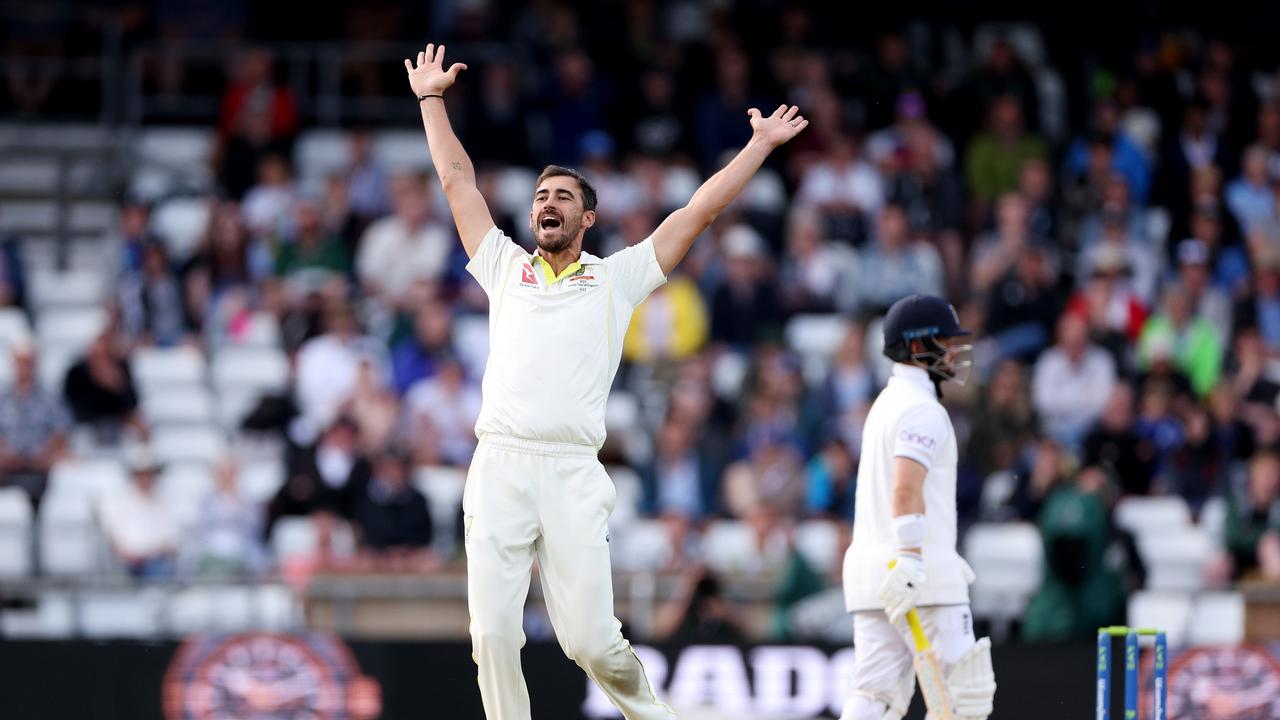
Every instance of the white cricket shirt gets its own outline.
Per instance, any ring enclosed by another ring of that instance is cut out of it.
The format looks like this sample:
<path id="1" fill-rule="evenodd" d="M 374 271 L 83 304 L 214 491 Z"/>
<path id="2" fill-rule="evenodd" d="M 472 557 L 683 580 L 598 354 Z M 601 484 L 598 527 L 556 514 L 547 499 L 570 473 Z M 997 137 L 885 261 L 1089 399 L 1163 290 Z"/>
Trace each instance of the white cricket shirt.
<path id="1" fill-rule="evenodd" d="M 973 572 L 957 552 L 956 470 L 958 454 L 954 430 L 947 412 L 937 399 L 934 385 L 925 369 L 895 362 L 889 382 L 873 404 L 865 422 L 855 497 L 855 513 L 851 545 L 844 556 L 843 583 L 847 610 L 853 611 L 883 609 L 877 596 L 890 562 L 897 557 L 898 541 L 893 525 L 892 495 L 894 458 L 903 457 L 916 461 L 927 469 L 923 490 L 925 504 L 926 536 L 922 547 L 926 579 L 918 605 L 968 604 L 968 584 L 973 580 Z"/>
<path id="2" fill-rule="evenodd" d="M 491 433 L 533 440 L 602 446 L 605 439 L 605 407 L 610 386 L 620 362 L 623 339 L 634 308 L 665 280 L 650 238 L 602 259 L 585 252 L 556 278 L 542 256 L 526 252 L 495 226 L 486 235 L 466 267 L 489 297 L 490 350 L 482 384 L 482 405 L 475 429 L 478 437 Z"/>

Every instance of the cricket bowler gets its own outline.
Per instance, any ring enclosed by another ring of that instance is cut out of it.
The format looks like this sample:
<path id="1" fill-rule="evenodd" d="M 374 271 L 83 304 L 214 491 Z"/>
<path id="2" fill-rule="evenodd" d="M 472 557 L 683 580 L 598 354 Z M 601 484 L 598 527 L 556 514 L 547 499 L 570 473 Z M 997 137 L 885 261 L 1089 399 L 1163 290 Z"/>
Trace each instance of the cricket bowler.
<path id="1" fill-rule="evenodd" d="M 496 227 L 477 185 L 473 165 L 450 126 L 445 96 L 465 64 L 443 65 L 445 46 L 428 45 L 415 62 L 404 60 L 410 85 L 419 103 L 431 155 L 469 261 L 467 268 L 489 297 L 490 353 L 482 384 L 482 408 L 475 428 L 479 442 L 468 474 L 463 501 L 470 629 L 483 706 L 488 720 L 531 720 L 529 695 L 521 669 L 522 613 L 536 556 L 548 613 L 561 647 L 605 693 L 628 720 L 655 720 L 675 717 L 658 699 L 614 616 L 607 524 L 617 492 L 596 456 L 605 438 L 605 407 L 609 388 L 619 364 L 623 337 L 635 307 L 665 281 L 696 239 L 742 190 L 773 150 L 808 126 L 796 107 L 780 106 L 770 116 L 748 110 L 753 136 L 744 148 L 642 242 L 602 259 L 582 251 L 583 233 L 596 222 L 596 192 L 586 178 L 572 169 L 549 165 L 536 181 L 529 221 L 538 248 L 530 255 Z"/>
<path id="2" fill-rule="evenodd" d="M 906 713 L 915 688 L 912 637 L 904 618 L 914 608 L 942 667 L 954 718 L 984 720 L 992 712 L 995 687 L 988 637 L 975 642 L 967 590 L 975 574 L 957 552 L 956 470 L 958 457 L 956 437 L 948 413 L 940 402 L 942 384 L 968 369 L 970 362 L 961 358 L 970 348 L 955 342 L 971 333 L 961 328 L 954 308 L 942 298 L 915 294 L 892 305 L 884 320 L 884 354 L 893 361 L 891 378 L 870 409 L 864 427 L 852 539 L 844 559 L 843 574 L 846 608 L 853 613 L 855 661 L 851 696 L 844 706 L 840 720 L 900 720 Z"/>

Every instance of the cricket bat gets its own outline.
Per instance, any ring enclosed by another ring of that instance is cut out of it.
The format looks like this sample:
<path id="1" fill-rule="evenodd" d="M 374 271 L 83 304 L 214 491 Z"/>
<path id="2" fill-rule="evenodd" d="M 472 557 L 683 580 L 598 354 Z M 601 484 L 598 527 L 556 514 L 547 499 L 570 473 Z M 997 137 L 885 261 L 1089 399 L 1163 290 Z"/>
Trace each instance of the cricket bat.
<path id="1" fill-rule="evenodd" d="M 931 720 L 954 720 L 954 712 L 942 667 L 924 631 L 916 609 L 907 612 L 906 617 L 915 647 L 913 662 L 918 682 Z"/>

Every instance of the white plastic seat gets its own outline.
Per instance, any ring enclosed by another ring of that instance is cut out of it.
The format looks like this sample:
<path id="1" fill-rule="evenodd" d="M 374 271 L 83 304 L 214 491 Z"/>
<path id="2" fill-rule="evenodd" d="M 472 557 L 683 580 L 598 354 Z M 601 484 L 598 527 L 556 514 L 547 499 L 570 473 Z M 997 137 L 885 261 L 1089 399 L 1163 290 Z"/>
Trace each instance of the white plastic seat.
<path id="1" fill-rule="evenodd" d="M 971 588 L 971 602 L 975 615 L 1006 621 L 1019 617 L 1032 596 L 1039 588 L 1042 576 L 1043 543 L 1039 531 L 1031 523 L 982 523 L 971 526 L 964 540 L 964 556 L 975 572 L 977 579 Z"/>
<path id="2" fill-rule="evenodd" d="M 1217 547 L 1221 547 L 1225 540 L 1225 531 L 1227 518 L 1229 510 L 1227 500 L 1222 497 L 1212 497 L 1207 499 L 1201 509 L 1199 521 L 1199 526 L 1203 528 Z"/>
<path id="3" fill-rule="evenodd" d="M 84 348 L 64 345 L 43 345 L 38 349 L 37 360 L 37 379 L 42 388 L 61 398 L 67 371 L 84 354 Z"/>
<path id="4" fill-rule="evenodd" d="M 841 561 L 844 548 L 839 546 L 840 538 L 840 529 L 836 523 L 826 520 L 810 520 L 799 523 L 795 528 L 794 539 L 797 551 L 818 571 L 824 573 L 831 571 Z"/>
<path id="5" fill-rule="evenodd" d="M 742 203 L 749 209 L 761 212 L 774 213 L 781 213 L 786 209 L 787 197 L 785 186 L 781 177 L 777 172 L 768 168 L 762 168 L 752 178 L 744 189 L 742 195 Z"/>
<path id="6" fill-rule="evenodd" d="M 255 589 L 255 624 L 257 628 L 266 631 L 285 632 L 299 630 L 302 624 L 302 611 L 298 600 L 288 586 L 281 584 L 260 584 Z"/>
<path id="7" fill-rule="evenodd" d="M 63 590 L 41 591 L 37 596 L 34 608 L 24 612 L 10 609 L 0 615 L 0 630 L 7 638 L 56 639 L 64 639 L 75 634 L 75 612 L 70 593 Z"/>
<path id="8" fill-rule="evenodd" d="M 31 327 L 25 314 L 17 308 L 0 308 L 0 354 L 8 355 L 14 346 L 29 341 L 32 336 Z"/>
<path id="9" fill-rule="evenodd" d="M 144 417 L 153 428 L 180 426 L 202 425 L 206 426 L 217 422 L 217 410 L 210 392 L 202 386 L 197 385 L 144 392 L 142 396 L 141 405 Z"/>
<path id="10" fill-rule="evenodd" d="M 621 571 L 634 572 L 655 571 L 664 568 L 673 558 L 673 550 L 669 533 L 665 525 L 661 521 L 641 519 L 631 523 L 614 533 L 610 542 L 611 557 L 615 568 Z"/>
<path id="11" fill-rule="evenodd" d="M 151 217 L 151 229 L 162 239 L 172 259 L 176 262 L 181 262 L 190 258 L 196 251 L 208 227 L 212 209 L 209 201 L 203 198 L 180 197 L 166 201 L 154 210 Z"/>
<path id="12" fill-rule="evenodd" d="M 44 270 L 32 273 L 30 280 L 30 301 L 33 306 L 40 309 L 71 306 L 76 307 L 91 306 L 102 301 L 107 290 L 103 269 L 74 269 L 63 272 Z"/>
<path id="13" fill-rule="evenodd" d="M 144 128 L 140 130 L 134 144 L 134 148 L 139 160 L 145 163 L 153 163 L 176 169 L 193 166 L 208 167 L 215 142 L 215 134 L 210 130 L 201 128 L 157 126 Z"/>
<path id="14" fill-rule="evenodd" d="M 704 560 L 709 568 L 720 573 L 732 573 L 737 572 L 750 565 L 757 552 L 753 530 L 743 522 L 722 520 L 711 523 L 704 533 L 702 539 L 702 549 Z"/>
<path id="15" fill-rule="evenodd" d="M 1181 532 L 1192 524 L 1189 506 L 1181 497 L 1175 496 L 1141 497 L 1137 495 L 1120 499 L 1115 508 L 1114 517 L 1117 526 L 1132 533 L 1137 537 L 1148 536 L 1164 536 Z"/>
<path id="16" fill-rule="evenodd" d="M 433 168 L 431 159 L 428 149 L 422 141 L 422 133 L 405 130 L 389 130 L 380 132 L 373 138 L 372 155 L 391 172 L 411 171 L 430 172 Z"/>
<path id="17" fill-rule="evenodd" d="M 30 575 L 32 568 L 31 542 L 33 521 L 30 501 L 25 491 L 14 487 L 2 487 L 0 491 L 0 578 L 15 578 Z"/>
<path id="18" fill-rule="evenodd" d="M 88 497 L 65 492 L 56 492 L 51 488 L 42 501 L 38 521 L 38 535 L 40 547 L 40 568 L 45 574 L 59 576 L 73 576 L 89 574 L 98 568 L 100 537 L 93 520 L 92 507 Z"/>
<path id="19" fill-rule="evenodd" d="M 281 350 L 269 348 L 231 347 L 222 350 L 213 358 L 212 369 L 213 382 L 219 393 L 228 389 L 280 390 L 287 385 L 289 377 L 289 364 L 287 358 Z"/>
<path id="20" fill-rule="evenodd" d="M 164 605 L 164 594 L 158 587 L 126 590 L 87 590 L 79 596 L 81 631 L 85 636 L 93 638 L 139 638 L 152 637 L 158 634 Z"/>
<path id="21" fill-rule="evenodd" d="M 1174 646 L 1182 646 L 1187 638 L 1187 630 L 1192 608 L 1191 596 L 1185 593 L 1156 591 L 1140 591 L 1132 595 L 1128 600 L 1127 622 L 1130 627 L 1146 627 L 1159 629 L 1165 631 L 1168 643 Z"/>
<path id="22" fill-rule="evenodd" d="M 1137 536 L 1138 548 L 1147 567 L 1147 589 L 1154 590 L 1195 591 L 1203 588 L 1205 581 L 1205 570 L 1214 552 L 1214 544 L 1207 530 L 1195 526 L 1185 528 L 1176 533 L 1149 534 Z"/>
<path id="23" fill-rule="evenodd" d="M 237 337 L 236 345 L 240 347 L 278 349 L 282 343 L 280 324 L 276 317 L 270 313 L 258 311 L 252 314 L 244 332 Z"/>
<path id="24" fill-rule="evenodd" d="M 312 130 L 304 133 L 298 139 L 294 155 L 300 177 L 309 180 L 322 179 L 333 173 L 345 170 L 351 163 L 351 153 L 350 142 L 344 132 L 333 130 Z"/>
<path id="25" fill-rule="evenodd" d="M 157 490 L 161 499 L 177 521 L 180 527 L 189 528 L 194 526 L 199 516 L 201 505 L 213 490 L 214 484 L 212 473 L 209 467 L 203 464 L 184 463 L 165 466 L 160 475 Z"/>
<path id="26" fill-rule="evenodd" d="M 1193 600 L 1188 627 L 1187 642 L 1191 645 L 1237 645 L 1244 641 L 1245 619 L 1245 602 L 1242 594 L 1235 592 L 1212 592 L 1198 595 Z"/>
<path id="27" fill-rule="evenodd" d="M 498 207 L 504 212 L 520 217 L 528 213 L 532 199 L 534 186 L 538 175 L 527 168 L 513 166 L 502 169 L 498 175 L 496 182 L 495 193 Z"/>
<path id="28" fill-rule="evenodd" d="M 661 198 L 664 206 L 674 208 L 684 206 L 697 190 L 702 183 L 702 178 L 696 171 L 690 168 L 681 166 L 674 166 L 667 169 L 664 173 Z"/>
<path id="29" fill-rule="evenodd" d="M 616 493 L 615 507 L 609 521 L 611 527 L 621 527 L 636 520 L 639 514 L 639 509 L 643 491 L 642 482 L 638 474 L 628 467 L 619 465 L 607 466 L 606 471 L 614 485 Z"/>
<path id="30" fill-rule="evenodd" d="M 797 315 L 786 324 L 785 335 L 788 346 L 798 353 L 803 360 L 805 377 L 811 383 L 819 382 L 826 377 L 831 360 L 848 333 L 848 325 L 844 318 L 837 314 L 824 315 L 818 314 Z"/>
<path id="31" fill-rule="evenodd" d="M 48 480 L 48 493 L 67 493 L 92 503 L 105 494 L 115 491 L 124 486 L 129 481 L 127 469 L 120 460 L 111 458 L 87 459 L 80 458 L 59 461 L 51 469 Z"/>
<path id="32" fill-rule="evenodd" d="M 37 339 L 42 350 L 57 346 L 77 350 L 83 350 L 100 334 L 106 325 L 107 317 L 105 309 L 95 306 L 83 306 L 72 308 L 45 309 L 38 315 L 36 323 Z"/>
<path id="33" fill-rule="evenodd" d="M 285 468 L 283 462 L 276 460 L 245 462 L 241 464 L 237 480 L 240 494 L 252 502 L 264 504 L 271 500 L 285 481 Z"/>
<path id="34" fill-rule="evenodd" d="M 453 325 L 453 346 L 457 349 L 460 359 L 470 375 L 478 378 L 484 371 L 489 350 L 489 330 L 488 317 L 481 315 L 464 315 L 455 319 Z"/>
<path id="35" fill-rule="evenodd" d="M 417 468 L 413 475 L 413 486 L 426 497 L 431 512 L 433 524 L 435 528 L 433 542 L 447 549 L 451 549 L 466 480 L 466 472 L 460 469 L 446 466 L 430 466 Z"/>
<path id="36" fill-rule="evenodd" d="M 308 557 L 317 553 L 319 540 L 314 521 L 310 517 L 294 516 L 286 516 L 277 520 L 271 532 L 270 543 L 271 549 L 278 562 L 282 564 L 301 557 Z"/>
<path id="37" fill-rule="evenodd" d="M 165 427 L 156 429 L 151 440 L 151 447 L 157 459 L 164 463 L 200 463 L 211 464 L 223 458 L 227 451 L 226 437 L 219 428 L 207 426 Z"/>
<path id="38" fill-rule="evenodd" d="M 250 586 L 194 586 L 174 592 L 169 599 L 168 608 L 169 630 L 179 634 L 186 634 L 198 632 L 242 632 L 255 628 L 254 617 L 255 591 Z"/>
<path id="39" fill-rule="evenodd" d="M 144 394 L 149 390 L 169 387 L 199 385 L 205 381 L 206 364 L 202 353 L 195 348 L 184 346 L 172 348 L 141 348 L 133 352 L 130 357 L 131 369 L 136 383 Z"/>

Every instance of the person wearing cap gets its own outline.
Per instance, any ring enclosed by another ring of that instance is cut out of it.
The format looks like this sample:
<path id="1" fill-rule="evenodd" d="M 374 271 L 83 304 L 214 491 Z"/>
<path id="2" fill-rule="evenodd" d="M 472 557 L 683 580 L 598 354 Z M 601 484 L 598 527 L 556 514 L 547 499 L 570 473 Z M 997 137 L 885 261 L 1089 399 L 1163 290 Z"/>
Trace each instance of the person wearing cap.
<path id="1" fill-rule="evenodd" d="M 942 261 L 936 249 L 930 244 L 913 235 L 906 212 L 902 206 L 891 203 L 882 210 L 878 219 L 875 243 L 863 248 L 859 255 L 859 271 L 854 289 L 857 308 L 866 311 L 881 311 L 899 299 L 914 292 L 940 293 L 944 286 Z"/>
<path id="2" fill-rule="evenodd" d="M 1177 262 L 1177 280 L 1189 294 L 1196 317 L 1205 319 L 1218 335 L 1223 347 L 1228 347 L 1232 322 L 1232 302 L 1226 291 L 1212 283 L 1212 269 L 1209 247 L 1203 242 L 1193 238 L 1188 238 L 1179 243 L 1176 250 Z"/>
<path id="3" fill-rule="evenodd" d="M 407 449 L 392 445 L 374 454 L 372 458 L 372 474 L 364 492 L 356 499 L 352 517 L 363 549 L 376 566 L 391 570 L 414 569 L 429 569 L 437 564 L 430 547 L 433 537 L 432 517 L 426 497 L 409 483 L 412 463 Z"/>
<path id="4" fill-rule="evenodd" d="M 156 487 L 161 465 L 148 447 L 138 446 L 130 449 L 127 454 L 130 476 L 129 482 L 122 487 L 102 495 L 97 511 L 100 526 L 113 551 L 128 573 L 136 579 L 153 580 L 171 577 L 174 571 L 174 556 L 178 545 L 179 531 L 170 507 L 159 497 Z"/>
<path id="5" fill-rule="evenodd" d="M 947 411 L 941 402 L 943 384 L 967 376 L 967 345 L 958 344 L 971 333 L 961 326 L 955 309 L 940 296 L 911 295 L 893 304 L 884 320 L 884 354 L 893 362 L 891 378 L 870 409 L 864 425 L 861 460 L 858 472 L 852 542 L 843 559 L 845 607 L 853 613 L 854 663 L 851 696 L 845 704 L 839 720 L 899 720 L 905 715 L 915 688 L 912 634 L 904 618 L 914 609 L 941 662 L 954 707 L 952 716 L 964 720 L 984 720 L 992 712 L 995 689 L 989 639 L 975 640 L 967 587 L 976 577 L 957 549 L 956 471 L 958 460 L 957 438 Z"/>
<path id="6" fill-rule="evenodd" d="M 779 331 L 781 323 L 781 305 L 774 283 L 767 277 L 768 265 L 765 245 L 759 234 L 747 224 L 735 224 L 726 229 L 720 239 L 721 251 L 724 258 L 725 279 L 713 296 L 711 307 L 711 337 L 714 341 L 736 346 L 746 346 L 759 341 Z"/>
<path id="7" fill-rule="evenodd" d="M 68 434 L 72 424 L 72 417 L 62 400 L 42 387 L 37 377 L 37 357 L 34 345 L 24 340 L 12 348 L 14 375 L 10 387 L 0 393 L 0 485 L 11 485 L 24 488 L 37 506 L 44 491 L 48 474 L 53 465 L 66 455 Z"/>
<path id="8" fill-rule="evenodd" d="M 932 165 L 943 170 L 951 169 L 956 159 L 952 143 L 929 123 L 925 99 L 918 90 L 907 90 L 898 95 L 895 105 L 895 122 L 871 134 L 866 140 L 866 155 L 869 160 L 884 171 L 889 171 L 896 155 L 909 149 L 911 144 L 910 135 L 921 133 L 931 136 Z"/>
<path id="9" fill-rule="evenodd" d="M 1207 396 L 1216 386 L 1221 375 L 1224 346 L 1216 329 L 1205 319 L 1194 315 L 1191 295 L 1186 288 L 1176 283 L 1166 285 L 1163 301 L 1163 312 L 1148 319 L 1138 340 L 1138 361 L 1141 369 L 1146 370 L 1161 357 L 1172 360 L 1173 366 L 1188 377 L 1196 394 L 1201 397 Z"/>

